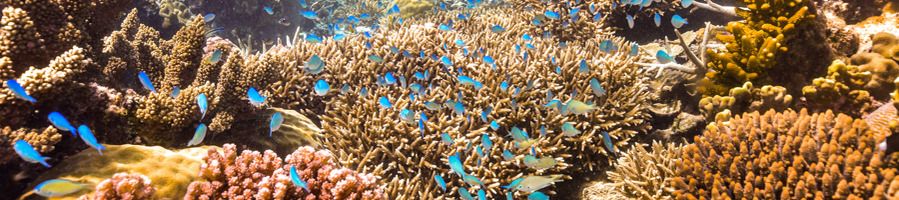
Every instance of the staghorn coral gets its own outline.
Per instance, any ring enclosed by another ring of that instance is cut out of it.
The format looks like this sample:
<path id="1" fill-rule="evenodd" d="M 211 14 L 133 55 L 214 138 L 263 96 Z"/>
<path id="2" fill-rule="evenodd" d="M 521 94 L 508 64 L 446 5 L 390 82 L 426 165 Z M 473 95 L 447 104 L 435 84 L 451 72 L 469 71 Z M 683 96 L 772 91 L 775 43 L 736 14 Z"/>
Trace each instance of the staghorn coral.
<path id="1" fill-rule="evenodd" d="M 378 177 L 369 174 L 359 173 L 346 168 L 341 168 L 336 165 L 330 152 L 323 150 L 316 151 L 310 146 L 301 147 L 286 157 L 283 161 L 272 151 L 261 152 L 245 150 L 238 155 L 235 144 L 226 144 L 222 150 L 210 150 L 205 158 L 206 162 L 200 168 L 200 176 L 204 179 L 192 182 L 184 199 L 337 199 L 384 199 L 383 190 L 377 185 Z M 307 183 L 309 192 L 292 184 L 289 173 L 290 167 L 295 167 L 299 177 Z"/>
<path id="2" fill-rule="evenodd" d="M 110 199 L 133 200 L 141 200 L 152 199 L 152 197 L 155 192 L 155 188 L 152 186 L 149 178 L 143 175 L 137 174 L 121 173 L 117 173 L 110 178 L 102 181 L 97 185 L 93 194 L 80 196 L 78 200 L 101 200 Z"/>
<path id="3" fill-rule="evenodd" d="M 681 153 L 682 146 L 675 145 L 670 143 L 666 145 L 658 142 L 652 142 L 651 151 L 647 151 L 642 145 L 637 145 L 618 159 L 615 168 L 607 173 L 616 190 L 620 193 L 632 198 L 645 199 L 672 199 L 669 182 L 676 175 L 674 170 L 679 157 Z"/>
<path id="4" fill-rule="evenodd" d="M 415 18 L 406 22 L 414 25 L 375 34 L 371 40 L 351 36 L 339 42 L 344 47 L 331 47 L 329 42 L 315 49 L 301 51 L 300 61 L 317 54 L 327 63 L 327 74 L 317 75 L 335 85 L 349 84 L 349 92 L 334 95 L 322 120 L 324 145 L 333 150 L 342 163 L 364 172 L 391 176 L 386 192 L 396 199 L 455 197 L 455 192 L 441 192 L 431 178 L 437 173 L 448 179 L 448 191 L 467 186 L 458 178 L 451 175 L 445 163 L 447 156 L 460 152 L 467 171 L 482 180 L 488 197 L 497 198 L 503 196 L 499 186 L 518 177 L 534 173 L 543 175 L 584 170 L 600 170 L 607 162 L 609 153 L 602 143 L 602 131 L 608 131 L 617 147 L 626 145 L 630 139 L 647 129 L 648 112 L 645 107 L 649 95 L 633 58 L 622 52 L 599 53 L 599 40 L 612 39 L 617 46 L 627 45 L 619 38 L 601 37 L 582 42 L 569 42 L 567 48 L 558 47 L 556 40 L 538 38 L 531 42 L 537 49 L 528 51 L 528 61 L 515 54 L 512 46 L 521 42 L 517 36 L 527 31 L 527 15 L 502 9 L 481 10 L 492 15 L 474 12 L 464 26 L 455 26 L 456 30 L 449 32 L 438 31 L 433 24 L 417 25 Z M 537 155 L 554 157 L 560 164 L 545 170 L 533 170 L 521 165 L 521 155 L 516 160 L 504 161 L 499 155 L 505 149 L 517 155 L 525 154 L 529 149 L 518 147 L 507 136 L 511 127 L 518 127 L 533 134 Z M 426 54 L 454 56 L 453 66 L 484 85 L 484 89 L 475 90 L 456 81 L 458 75 L 434 60 L 423 58 L 407 58 L 390 52 L 387 45 L 410 51 L 424 50 Z M 458 53 L 459 47 L 453 47 L 448 54 L 433 46 L 462 37 L 469 46 L 492 46 L 483 53 L 497 57 L 497 70 L 480 61 L 463 57 Z M 548 92 L 565 102 L 569 99 L 595 103 L 596 110 L 583 115 L 564 115 L 545 107 Z M 408 84 L 430 85 L 427 93 L 418 94 L 401 86 L 375 85 L 376 79 L 388 71 L 406 78 Z M 427 110 L 423 102 L 430 101 L 442 104 L 448 100 L 464 102 L 466 116 L 458 116 L 449 109 Z M 417 125 L 398 120 L 401 109 L 427 114 L 428 118 L 423 136 Z M 565 121 L 574 122 L 583 133 L 575 137 L 563 137 L 559 127 Z M 482 134 L 487 134 L 495 145 L 481 156 L 475 154 Z M 591 77 L 598 79 L 607 90 L 603 96 L 595 96 L 587 83 Z M 395 108 L 384 110 L 377 105 L 380 96 L 390 99 Z M 446 133 L 456 140 L 449 147 L 439 141 L 440 133 Z M 494 24 L 500 24 L 508 30 L 502 33 L 482 32 Z M 430 71 L 432 75 L 426 80 L 412 79 L 414 72 Z M 494 110 L 485 122 L 477 116 L 489 106 Z M 591 67 L 588 72 L 578 72 L 578 62 L 583 59 Z M 369 50 L 358 48 L 367 40 L 382 47 Z M 378 63 L 367 60 L 368 55 L 383 55 L 384 63 Z M 502 128 L 496 131 L 487 128 L 490 120 L 495 120 Z M 421 21 L 441 21 L 455 16 L 448 14 Z M 293 82 L 312 85 L 315 78 Z M 504 80 L 511 86 L 507 90 L 499 87 Z M 365 53 L 348 53 L 348 49 L 357 49 Z M 542 126 L 548 130 L 546 135 L 539 135 Z M 399 42 L 390 38 L 413 38 Z M 556 57 L 558 64 L 551 63 L 549 57 Z M 363 87 L 368 91 L 367 95 L 359 94 Z M 415 93 L 415 101 L 406 98 Z M 557 65 L 561 74 L 553 72 Z"/>
<path id="5" fill-rule="evenodd" d="M 109 195 L 112 191 L 104 189 L 116 190 L 115 199 L 124 198 L 122 191 L 132 191 L 125 188 L 131 186 L 150 185 L 148 181 L 143 181 L 144 177 L 152 181 L 152 187 L 156 189 L 148 199 L 161 199 L 179 197 L 184 195 L 190 182 L 197 179 L 200 166 L 207 150 L 221 148 L 206 146 L 175 150 L 171 150 L 156 146 L 126 145 L 115 145 L 107 144 L 103 156 L 99 156 L 95 149 L 86 149 L 65 159 L 33 181 L 29 185 L 29 189 L 45 180 L 59 178 L 78 181 L 87 185 L 97 185 L 97 191 L 105 191 L 89 194 L 92 190 L 83 190 L 79 193 L 60 199 L 75 199 L 82 195 L 87 195 L 92 198 L 96 195 Z M 117 177 L 131 181 L 125 182 L 115 181 L 118 173 L 140 174 L 141 178 L 130 175 Z M 148 187 L 140 187 L 144 189 L 131 194 L 143 197 L 147 194 Z M 113 179 L 109 184 L 119 184 L 114 188 L 102 187 L 104 180 Z M 138 180 L 142 183 L 132 182 Z"/>
<path id="6" fill-rule="evenodd" d="M 795 198 L 884 199 L 887 191 L 896 180 L 896 168 L 888 167 L 883 152 L 875 149 L 876 143 L 884 139 L 869 128 L 863 120 L 829 112 L 810 114 L 806 110 L 777 112 L 772 110 L 762 114 L 755 112 L 740 115 L 729 121 L 719 121 L 709 125 L 702 135 L 694 137 L 695 143 L 683 147 L 681 160 L 676 165 L 675 175 L 671 182 L 676 198 L 683 199 L 712 198 L 770 198 L 791 199 Z"/>
<path id="7" fill-rule="evenodd" d="M 583 41 L 601 35 L 610 35 L 612 31 L 609 29 L 601 28 L 601 21 L 595 21 L 591 19 L 596 15 L 601 15 L 599 11 L 592 13 L 587 10 L 588 0 L 583 3 L 577 3 L 573 1 L 550 1 L 528 0 L 517 0 L 511 2 L 524 12 L 524 18 L 525 22 L 530 22 L 528 32 L 534 36 L 552 35 L 555 40 L 562 41 Z M 559 13 L 560 17 L 558 20 L 549 19 L 544 16 L 544 11 L 553 11 Z M 572 9 L 581 9 L 575 16 L 569 14 Z M 596 4 L 601 6 L 599 7 L 608 6 L 605 2 Z M 540 22 L 539 24 L 533 24 L 532 20 Z"/>

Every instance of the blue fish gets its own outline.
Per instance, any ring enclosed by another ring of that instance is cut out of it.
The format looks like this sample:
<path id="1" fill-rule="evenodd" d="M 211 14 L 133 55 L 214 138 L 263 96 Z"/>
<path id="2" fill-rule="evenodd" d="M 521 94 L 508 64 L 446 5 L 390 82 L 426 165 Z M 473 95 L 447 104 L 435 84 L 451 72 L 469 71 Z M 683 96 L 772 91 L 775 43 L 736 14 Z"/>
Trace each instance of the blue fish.
<path id="1" fill-rule="evenodd" d="M 373 55 L 369 55 L 368 58 L 370 60 L 377 63 L 381 63 L 384 62 L 383 58 L 379 57 L 381 56 Z"/>
<path id="2" fill-rule="evenodd" d="M 207 130 L 207 126 L 205 124 L 201 123 L 196 129 L 194 134 L 192 138 L 187 144 L 187 146 L 192 146 L 200 144 L 204 139 L 206 135 Z"/>
<path id="3" fill-rule="evenodd" d="M 467 76 L 458 76 L 458 79 L 462 85 L 470 85 L 474 86 L 476 90 L 479 90 L 484 87 L 482 83 L 471 78 Z"/>
<path id="4" fill-rule="evenodd" d="M 654 23 L 657 27 L 659 27 L 661 26 L 661 15 L 658 13 L 654 13 L 654 19 L 653 17 Z"/>
<path id="5" fill-rule="evenodd" d="M 324 40 L 323 39 L 322 37 L 315 34 L 310 33 L 306 35 L 305 40 L 314 43 L 320 43 Z"/>
<path id="6" fill-rule="evenodd" d="M 509 151 L 504 149 L 502 155 L 502 156 L 505 161 L 509 161 L 515 158 L 514 154 Z"/>
<path id="7" fill-rule="evenodd" d="M 38 151 L 34 149 L 32 145 L 23 140 L 20 139 L 15 141 L 14 145 L 14 151 L 24 160 L 30 163 L 39 163 L 44 166 L 48 168 L 52 166 L 46 162 L 48 158 L 41 155 Z"/>
<path id="8" fill-rule="evenodd" d="M 691 6 L 694 1 L 695 0 L 681 0 L 681 5 L 683 8 L 687 8 Z"/>
<path id="9" fill-rule="evenodd" d="M 268 5 L 265 5 L 263 8 L 264 12 L 265 12 L 269 15 L 273 15 L 274 13 L 274 11 L 272 7 Z"/>
<path id="10" fill-rule="evenodd" d="M 465 42 L 461 39 L 456 39 L 454 43 L 458 46 L 460 47 L 464 47 L 465 46 Z"/>
<path id="11" fill-rule="evenodd" d="M 596 13 L 592 18 L 593 21 L 596 22 L 600 21 L 602 17 L 603 16 L 599 13 Z"/>
<path id="12" fill-rule="evenodd" d="M 444 31 L 452 31 L 452 28 L 451 27 L 444 24 L 440 24 L 438 27 L 439 30 Z"/>
<path id="13" fill-rule="evenodd" d="M 396 78 L 393 74 L 393 72 L 387 72 L 384 77 L 387 84 L 392 85 L 396 84 L 397 83 L 397 79 Z"/>
<path id="14" fill-rule="evenodd" d="M 434 178 L 440 188 L 445 192 L 446 190 L 446 183 L 442 176 L 438 174 L 436 174 L 435 173 Z"/>
<path id="15" fill-rule="evenodd" d="M 314 91 L 317 96 L 326 96 L 330 89 L 330 86 L 328 82 L 322 79 L 319 79 L 314 85 Z"/>
<path id="16" fill-rule="evenodd" d="M 637 56 L 639 53 L 639 45 L 635 42 L 634 42 L 631 47 L 630 57 L 631 56 Z"/>
<path id="17" fill-rule="evenodd" d="M 85 125 L 80 125 L 77 130 L 82 140 L 88 145 L 93 148 L 97 149 L 100 155 L 102 155 L 102 151 L 106 149 L 104 146 L 98 142 L 91 130 Z"/>
<path id="18" fill-rule="evenodd" d="M 283 123 L 284 119 L 284 118 L 281 112 L 276 112 L 270 117 L 269 132 L 269 137 L 271 137 L 273 132 L 277 131 Z"/>
<path id="19" fill-rule="evenodd" d="M 589 11 L 590 13 L 594 13 L 596 12 L 596 8 L 595 4 L 590 4 L 589 7 Z"/>
<path id="20" fill-rule="evenodd" d="M 206 13 L 208 14 L 204 15 L 204 19 L 205 23 L 210 23 L 215 19 L 216 15 L 213 13 Z"/>
<path id="21" fill-rule="evenodd" d="M 370 19 L 371 18 L 370 14 L 366 13 L 362 13 L 364 14 L 360 14 L 359 17 L 360 18 L 364 20 Z"/>
<path id="22" fill-rule="evenodd" d="M 513 127 L 510 133 L 514 141 L 525 141 L 529 139 L 529 137 L 527 133 L 518 127 Z"/>
<path id="23" fill-rule="evenodd" d="M 440 105 L 436 103 L 429 101 L 427 102 L 424 103 L 424 104 L 427 109 L 430 110 L 435 111 L 433 110 L 438 110 L 440 109 Z"/>
<path id="24" fill-rule="evenodd" d="M 482 134 L 481 141 L 482 146 L 487 150 L 491 149 L 493 145 L 493 143 L 488 135 L 485 133 L 486 134 Z"/>
<path id="25" fill-rule="evenodd" d="M 499 129 L 500 127 L 500 125 L 494 120 L 490 122 L 490 128 L 494 130 L 495 131 Z"/>
<path id="26" fill-rule="evenodd" d="M 221 49 L 216 49 L 207 60 L 209 63 L 216 64 L 221 60 L 223 52 Z"/>
<path id="27" fill-rule="evenodd" d="M 555 72 L 556 74 L 560 74 L 561 75 L 562 73 L 562 71 L 561 67 L 557 66 L 556 65 Z"/>
<path id="28" fill-rule="evenodd" d="M 676 14 L 672 16 L 671 23 L 675 28 L 680 28 L 684 25 L 689 23 L 685 19 L 680 16 Z"/>
<path id="29" fill-rule="evenodd" d="M 201 120 L 204 118 L 207 111 L 208 105 L 208 101 L 207 97 L 203 92 L 196 97 L 197 104 L 200 110 L 201 114 Z"/>
<path id="30" fill-rule="evenodd" d="M 403 121 L 410 122 L 414 120 L 414 115 L 415 113 L 410 110 L 406 109 L 402 109 L 402 110 L 400 113 L 400 119 Z"/>
<path id="31" fill-rule="evenodd" d="M 514 46 L 513 44 L 514 49 L 516 53 L 516 54 L 521 53 L 521 48 L 519 44 L 515 44 Z"/>
<path id="32" fill-rule="evenodd" d="M 311 10 L 307 10 L 305 11 L 300 11 L 300 13 L 299 14 L 305 18 L 309 19 L 314 20 L 318 19 L 318 16 L 316 12 Z"/>
<path id="33" fill-rule="evenodd" d="M 600 44 L 600 50 L 604 52 L 609 53 L 613 51 L 617 51 L 617 46 L 609 39 L 605 39 L 607 40 L 603 40 Z"/>
<path id="34" fill-rule="evenodd" d="M 397 4 L 393 4 L 395 5 L 389 9 L 387 13 L 388 15 L 393 14 L 395 14 L 400 13 L 400 9 Z"/>
<path id="35" fill-rule="evenodd" d="M 381 96 L 378 101 L 381 107 L 385 109 L 389 109 L 392 108 L 392 104 L 387 97 Z"/>
<path id="36" fill-rule="evenodd" d="M 471 185 L 472 186 L 478 185 L 482 185 L 483 187 L 483 182 L 479 179 L 476 177 L 472 175 L 464 174 L 463 177 L 463 181 Z M 482 156 L 484 155 L 479 155 Z M 478 148 L 480 148 L 479 146 Z"/>
<path id="37" fill-rule="evenodd" d="M 73 136 L 77 136 L 76 130 L 74 126 L 70 124 L 70 123 L 61 113 L 57 112 L 51 112 L 48 116 L 48 120 L 58 129 L 64 131 L 69 131 L 71 132 Z"/>
<path id="38" fill-rule="evenodd" d="M 426 80 L 427 78 L 428 77 L 424 74 L 426 73 L 420 72 L 415 72 L 413 77 L 419 80 Z"/>
<path id="39" fill-rule="evenodd" d="M 632 15 L 628 14 L 626 17 L 627 23 L 629 28 L 632 29 L 633 29 L 634 25 L 634 17 Z"/>
<path id="40" fill-rule="evenodd" d="M 366 49 L 372 49 L 372 45 L 371 42 L 366 41 L 364 44 Z"/>
<path id="41" fill-rule="evenodd" d="M 647 7 L 651 6 L 651 5 L 653 2 L 653 0 L 643 0 L 640 5 L 641 9 L 645 7 Z"/>
<path id="42" fill-rule="evenodd" d="M 448 133 L 442 133 L 441 136 L 441 142 L 450 146 L 454 143 L 452 138 L 451 137 Z"/>
<path id="43" fill-rule="evenodd" d="M 542 24 L 542 22 L 536 15 L 535 18 L 531 20 L 531 23 L 536 26 L 541 26 Z"/>
<path id="44" fill-rule="evenodd" d="M 346 35 L 342 33 L 338 33 L 334 35 L 333 38 L 335 41 L 339 41 L 345 38 L 346 36 Z"/>
<path id="45" fill-rule="evenodd" d="M 458 155 L 459 154 L 455 155 L 452 155 L 448 157 L 448 162 L 450 167 L 452 171 L 461 176 L 467 175 L 467 174 L 464 169 L 464 167 Z"/>
<path id="46" fill-rule="evenodd" d="M 308 5 L 306 1 L 307 0 L 298 0 L 298 4 L 302 7 L 304 8 L 308 7 Z"/>
<path id="47" fill-rule="evenodd" d="M 372 38 L 372 36 L 370 32 L 366 31 L 362 33 L 364 34 L 363 35 L 367 38 Z"/>
<path id="48" fill-rule="evenodd" d="M 573 123 L 569 122 L 565 122 L 562 126 L 562 131 L 563 135 L 568 136 L 575 136 L 581 133 L 576 127 L 574 127 Z"/>
<path id="49" fill-rule="evenodd" d="M 368 93 L 367 87 L 364 87 L 360 89 L 360 95 L 361 97 L 365 97 L 369 94 Z"/>
<path id="50" fill-rule="evenodd" d="M 659 63 L 664 64 L 666 64 L 674 61 L 674 58 L 672 57 L 667 53 L 663 50 L 658 50 L 656 56 L 657 59 Z"/>
<path id="51" fill-rule="evenodd" d="M 315 75 L 321 73 L 325 68 L 325 64 L 321 57 L 317 55 L 314 55 L 310 57 L 308 61 L 306 61 L 304 68 L 307 72 L 312 74 Z"/>
<path id="52" fill-rule="evenodd" d="M 606 147 L 613 155 L 617 155 L 617 151 L 616 151 L 614 146 L 611 140 L 611 138 L 608 132 L 604 131 L 602 131 L 603 138 L 603 142 Z"/>
<path id="53" fill-rule="evenodd" d="M 590 69 L 585 59 L 582 59 L 579 63 L 579 72 L 584 73 L 589 73 L 590 71 Z"/>
<path id="54" fill-rule="evenodd" d="M 447 9 L 447 7 L 445 3 L 444 2 L 440 2 L 439 6 L 441 10 L 442 10 L 446 11 Z"/>
<path id="55" fill-rule="evenodd" d="M 458 189 L 458 193 L 459 193 L 461 199 L 466 200 L 474 200 L 474 199 L 470 193 L 467 189 L 463 187 L 459 187 Z"/>
<path id="56" fill-rule="evenodd" d="M 484 190 L 482 189 L 478 189 L 478 196 L 479 200 L 487 200 L 486 194 Z"/>
<path id="57" fill-rule="evenodd" d="M 496 24 L 491 27 L 491 31 L 494 33 L 500 33 L 505 31 L 506 29 L 500 25 Z"/>
<path id="58" fill-rule="evenodd" d="M 595 96 L 599 97 L 605 95 L 606 91 L 601 85 L 599 81 L 595 78 L 591 78 L 589 82 L 591 88 Z"/>
<path id="59" fill-rule="evenodd" d="M 56 197 L 61 197 L 69 195 L 83 190 L 86 187 L 82 184 L 67 180 L 61 179 L 52 179 L 40 183 L 31 191 L 41 196 L 49 198 Z"/>
<path id="60" fill-rule="evenodd" d="M 526 43 L 525 46 L 529 49 L 535 49 L 535 46 L 531 43 Z"/>
<path id="61" fill-rule="evenodd" d="M 173 98 L 177 98 L 180 93 L 180 88 L 177 86 L 173 86 L 172 92 L 171 93 L 171 97 Z"/>
<path id="62" fill-rule="evenodd" d="M 528 34 L 526 33 L 522 35 L 522 39 L 525 41 L 531 41 L 533 38 Z"/>
<path id="63" fill-rule="evenodd" d="M 408 51 L 407 50 L 403 50 L 402 53 L 403 56 L 409 58 L 413 58 L 412 54 Z"/>
<path id="64" fill-rule="evenodd" d="M 547 135 L 547 131 L 546 127 L 542 125 L 540 129 L 540 136 L 542 137 Z"/>
<path id="65" fill-rule="evenodd" d="M 151 81 L 148 76 L 144 71 L 140 71 L 138 75 L 139 80 L 145 89 L 149 90 L 154 93 L 157 92 Z M 7 83 L 9 86 L 9 81 Z M 15 84 L 18 85 L 18 83 Z M 13 81 L 15 80 L 10 80 Z M 18 97 L 18 92 L 17 95 Z"/>
<path id="66" fill-rule="evenodd" d="M 464 115 L 464 113 L 465 109 L 463 104 L 460 99 L 460 101 L 456 101 L 452 108 L 453 112 L 458 115 Z"/>
<path id="67" fill-rule="evenodd" d="M 547 18 L 551 19 L 556 20 L 560 19 L 560 17 L 559 13 L 554 11 L 548 10 L 544 12 L 544 16 Z"/>
<path id="68" fill-rule="evenodd" d="M 422 93 L 423 91 L 423 86 L 419 85 L 421 84 L 415 83 L 413 83 L 409 85 L 409 88 L 414 92 L 418 93 Z"/>
<path id="69" fill-rule="evenodd" d="M 484 109 L 481 114 L 481 118 L 483 122 L 487 122 L 488 121 L 488 117 L 491 112 L 492 112 L 493 108 L 492 107 L 488 107 Z"/>
<path id="70" fill-rule="evenodd" d="M 491 65 L 494 69 L 496 68 L 495 59 L 488 55 L 485 55 L 483 58 L 483 59 L 486 64 Z"/>
<path id="71" fill-rule="evenodd" d="M 424 136 L 425 128 L 426 128 L 424 124 L 424 119 L 419 119 L 418 124 L 420 132 L 421 138 L 425 137 Z"/>
<path id="72" fill-rule="evenodd" d="M 445 56 L 441 56 L 440 61 L 443 65 L 448 66 L 453 66 L 453 62 L 447 57 Z"/>
<path id="73" fill-rule="evenodd" d="M 291 166 L 290 170 L 290 174 L 291 180 L 294 185 L 294 186 L 302 188 L 308 193 L 310 192 L 310 191 L 306 182 L 300 179 L 295 166 Z"/>
<path id="74" fill-rule="evenodd" d="M 347 21 L 349 21 L 354 24 L 357 24 L 361 22 L 359 18 L 356 17 L 351 15 L 347 17 Z"/>
<path id="75" fill-rule="evenodd" d="M 504 81 L 502 83 L 501 81 L 500 87 L 501 91 L 505 92 L 509 87 L 509 86 L 508 82 Z"/>
<path id="76" fill-rule="evenodd" d="M 549 197 L 545 194 L 541 192 L 537 191 L 528 195 L 527 198 L 529 200 L 549 200 Z M 651 2 L 653 0 L 646 0 Z"/>
<path id="77" fill-rule="evenodd" d="M 469 19 L 467 18 L 469 17 L 465 14 L 460 13 L 460 14 L 457 15 L 457 19 L 461 20 L 462 21 Z"/>
<path id="78" fill-rule="evenodd" d="M 266 97 L 262 96 L 254 87 L 250 87 L 247 91 L 247 94 L 250 104 L 256 107 L 260 107 L 261 106 L 265 103 Z"/>

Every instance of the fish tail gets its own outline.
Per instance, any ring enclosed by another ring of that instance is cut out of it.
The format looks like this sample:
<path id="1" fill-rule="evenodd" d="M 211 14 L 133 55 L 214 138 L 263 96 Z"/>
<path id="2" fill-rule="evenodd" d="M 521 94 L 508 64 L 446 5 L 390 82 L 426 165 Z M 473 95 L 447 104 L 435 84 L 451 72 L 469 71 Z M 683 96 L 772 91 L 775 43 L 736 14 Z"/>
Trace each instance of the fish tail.
<path id="1" fill-rule="evenodd" d="M 53 167 L 44 160 L 43 160 L 39 162 L 41 163 L 39 164 L 41 164 L 46 167 L 49 168 Z"/>
<path id="2" fill-rule="evenodd" d="M 104 148 L 101 147 L 99 148 L 97 148 L 99 155 L 102 156 L 103 155 L 102 150 Z"/>

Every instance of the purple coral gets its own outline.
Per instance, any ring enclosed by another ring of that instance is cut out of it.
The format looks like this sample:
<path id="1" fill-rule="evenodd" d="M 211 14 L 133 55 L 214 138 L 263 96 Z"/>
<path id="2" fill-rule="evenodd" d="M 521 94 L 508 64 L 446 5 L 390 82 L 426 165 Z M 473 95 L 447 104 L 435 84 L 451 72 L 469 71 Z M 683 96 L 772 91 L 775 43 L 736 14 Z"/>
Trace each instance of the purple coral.
<path id="1" fill-rule="evenodd" d="M 238 156 L 235 144 L 226 144 L 222 150 L 210 150 L 205 160 L 207 162 L 201 165 L 200 177 L 207 180 L 191 182 L 184 200 L 201 199 L 371 199 L 382 199 L 386 198 L 381 187 L 377 184 L 379 178 L 371 174 L 359 173 L 353 170 L 337 166 L 331 153 L 325 150 L 316 150 L 309 146 L 301 147 L 285 158 L 283 162 L 271 149 L 264 152 L 245 150 Z M 296 186 L 290 180 L 289 170 L 291 166 L 296 166 L 299 177 L 307 182 L 310 192 Z"/>

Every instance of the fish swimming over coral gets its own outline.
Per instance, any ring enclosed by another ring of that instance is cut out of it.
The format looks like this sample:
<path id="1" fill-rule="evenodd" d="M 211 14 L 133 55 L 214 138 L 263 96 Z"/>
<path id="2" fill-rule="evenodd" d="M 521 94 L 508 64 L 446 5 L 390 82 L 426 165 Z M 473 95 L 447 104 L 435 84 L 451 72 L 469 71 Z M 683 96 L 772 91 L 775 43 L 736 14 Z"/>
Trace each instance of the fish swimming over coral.
<path id="1" fill-rule="evenodd" d="M 69 131 L 71 132 L 73 136 L 77 136 L 76 129 L 61 113 L 57 112 L 51 112 L 48 116 L 48 120 L 58 129 L 64 131 Z"/>
<path id="2" fill-rule="evenodd" d="M 82 190 L 86 188 L 83 184 L 77 183 L 69 180 L 61 179 L 50 179 L 52 180 L 47 180 L 37 185 L 33 190 L 34 193 L 47 198 L 54 197 L 60 197 L 69 195 L 77 192 Z"/>
<path id="3" fill-rule="evenodd" d="M 196 129 L 192 138 L 187 144 L 187 146 L 192 146 L 200 144 L 204 139 L 206 135 L 207 127 L 207 125 L 200 123 Z"/>
<path id="4" fill-rule="evenodd" d="M 46 162 L 47 158 L 42 156 L 32 145 L 25 141 L 20 139 L 15 141 L 13 146 L 16 153 L 24 160 L 31 163 L 39 163 L 44 166 L 48 168 L 52 166 Z"/>
<path id="5" fill-rule="evenodd" d="M 88 126 L 84 125 L 80 125 L 77 130 L 81 139 L 89 146 L 97 150 L 100 155 L 102 155 L 102 151 L 106 149 L 102 144 L 100 144 Z"/>

